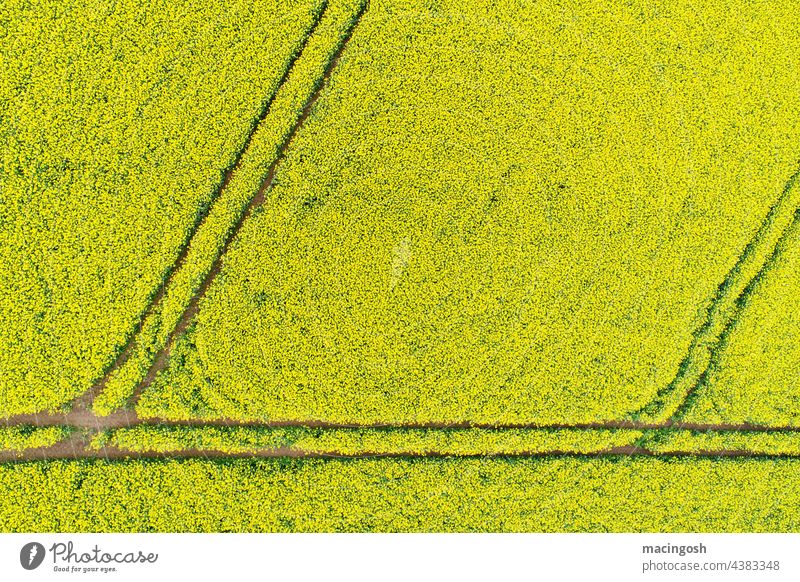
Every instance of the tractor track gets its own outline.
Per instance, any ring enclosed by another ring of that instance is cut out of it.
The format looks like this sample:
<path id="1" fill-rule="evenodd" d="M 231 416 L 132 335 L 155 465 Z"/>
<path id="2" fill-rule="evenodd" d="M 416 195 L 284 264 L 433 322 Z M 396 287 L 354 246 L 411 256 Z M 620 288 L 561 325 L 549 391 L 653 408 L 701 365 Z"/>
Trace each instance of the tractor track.
<path id="1" fill-rule="evenodd" d="M 236 237 L 243 225 L 256 209 L 264 204 L 267 194 L 271 189 L 277 169 L 284 158 L 296 135 L 311 113 L 323 90 L 327 85 L 331 76 L 362 17 L 366 11 L 368 4 L 364 2 L 349 24 L 343 35 L 339 39 L 335 49 L 325 66 L 323 74 L 317 81 L 314 89 L 307 99 L 298 118 L 284 138 L 273 161 L 254 196 L 250 200 L 242 214 L 229 230 L 219 253 L 195 294 L 191 298 L 176 326 L 170 333 L 167 341 L 163 348 L 159 350 L 144 378 L 136 387 L 130 399 L 133 404 L 137 402 L 143 391 L 152 384 L 159 372 L 166 368 L 169 358 L 169 354 L 175 342 L 190 326 L 199 311 L 200 302 L 213 282 L 221 271 L 224 258 L 231 243 Z"/>
<path id="2" fill-rule="evenodd" d="M 504 430 L 594 430 L 603 429 L 626 430 L 654 430 L 677 429 L 704 432 L 800 432 L 800 425 L 775 426 L 744 423 L 739 424 L 683 422 L 674 420 L 657 423 L 630 421 L 617 421 L 578 423 L 483 423 L 463 422 L 451 423 L 441 422 L 419 423 L 342 423 L 312 420 L 303 421 L 281 420 L 241 420 L 225 418 L 217 418 L 186 420 L 176 420 L 160 418 L 140 418 L 135 411 L 123 409 L 106 416 L 99 416 L 88 410 L 76 410 L 60 413 L 18 415 L 12 418 L 14 422 L 6 422 L 6 426 L 65 427 L 86 429 L 107 430 L 140 426 L 154 426 L 198 428 L 207 427 L 280 428 L 351 429 L 407 429 L 430 430 L 465 429 Z"/>
<path id="3" fill-rule="evenodd" d="M 781 193 L 768 211 L 755 233 L 715 291 L 706 310 L 706 316 L 701 326 L 692 333 L 692 339 L 686 355 L 679 365 L 677 373 L 670 383 L 658 391 L 655 398 L 632 416 L 638 420 L 666 418 L 671 422 L 677 422 L 687 413 L 699 391 L 714 368 L 725 345 L 726 338 L 739 320 L 749 297 L 760 280 L 768 273 L 800 218 L 800 193 L 797 183 L 800 178 L 799 168 L 787 180 Z M 755 272 L 745 275 L 753 267 Z"/>
<path id="4" fill-rule="evenodd" d="M 241 146 L 235 155 L 231 164 L 223 170 L 221 179 L 210 198 L 205 211 L 198 214 L 187 235 L 174 262 L 167 268 L 158 287 L 150 298 L 146 306 L 137 319 L 135 326 L 122 348 L 100 378 L 86 391 L 73 400 L 69 406 L 73 409 L 90 409 L 95 399 L 104 389 L 110 378 L 129 358 L 133 353 L 144 323 L 155 311 L 164 298 L 166 290 L 187 259 L 193 240 L 202 227 L 209 213 L 210 209 L 219 198 L 228 185 L 232 176 L 240 166 L 249 149 L 257 129 L 269 114 L 273 103 L 280 90 L 287 81 L 296 62 L 302 55 L 310 38 L 317 28 L 327 9 L 328 0 L 324 0 L 320 5 L 314 18 L 299 46 L 287 61 L 281 76 L 270 95 L 263 102 L 256 117 L 252 120 L 247 134 Z"/>
<path id="5" fill-rule="evenodd" d="M 454 454 L 433 451 L 425 452 L 393 452 L 389 453 L 371 452 L 347 453 L 313 451 L 289 446 L 258 449 L 244 452 L 230 452 L 215 450 L 188 449 L 166 452 L 150 451 L 136 452 L 108 446 L 90 448 L 87 437 L 76 433 L 69 438 L 54 445 L 21 452 L 0 451 L 0 463 L 33 462 L 45 460 L 50 461 L 97 460 L 114 461 L 171 460 L 177 461 L 190 459 L 221 460 L 270 458 L 321 459 L 365 459 L 388 458 L 422 459 L 435 458 L 510 459 L 542 459 L 564 457 L 591 459 L 634 457 L 669 459 L 674 458 L 703 458 L 722 459 L 726 458 L 783 459 L 800 459 L 800 453 L 762 453 L 744 450 L 709 450 L 656 452 L 633 445 L 622 446 L 590 452 L 579 452 L 555 449 L 546 451 L 523 451 L 512 453 L 494 453 Z"/>

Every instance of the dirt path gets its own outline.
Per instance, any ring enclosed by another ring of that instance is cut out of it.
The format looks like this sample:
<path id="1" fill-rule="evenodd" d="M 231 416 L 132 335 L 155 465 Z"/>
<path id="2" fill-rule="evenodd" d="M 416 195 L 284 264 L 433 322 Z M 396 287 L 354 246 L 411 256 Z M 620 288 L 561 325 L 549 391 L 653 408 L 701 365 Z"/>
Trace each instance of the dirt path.
<path id="1" fill-rule="evenodd" d="M 632 421 L 615 421 L 584 423 L 522 423 L 516 424 L 462 423 L 342 423 L 319 421 L 275 421 L 241 420 L 222 418 L 199 419 L 188 421 L 153 418 L 141 419 L 134 410 L 120 410 L 108 416 L 99 416 L 87 409 L 77 409 L 63 413 L 18 415 L 5 420 L 6 426 L 23 426 L 46 427 L 60 426 L 100 430 L 107 430 L 140 426 L 197 427 L 287 428 L 350 429 L 408 429 L 431 430 L 454 429 L 517 430 L 595 430 L 599 429 L 634 430 L 654 430 L 675 429 L 705 432 L 800 432 L 800 426 L 770 426 L 749 424 L 703 423 L 692 423 L 671 420 L 659 423 L 651 423 Z"/>
<path id="2" fill-rule="evenodd" d="M 97 449 L 88 448 L 88 442 L 95 435 L 103 431 L 139 427 L 184 427 L 188 428 L 221 427 L 264 428 L 373 429 L 407 429 L 430 430 L 455 429 L 516 430 L 549 429 L 576 430 L 608 429 L 652 431 L 670 429 L 709 432 L 800 432 L 800 426 L 772 427 L 750 425 L 681 423 L 672 421 L 660 423 L 646 423 L 627 421 L 599 423 L 538 425 L 534 424 L 499 425 L 466 423 L 386 424 L 370 424 L 364 425 L 320 422 L 258 421 L 240 421 L 229 419 L 217 419 L 186 421 L 173 421 L 162 419 L 140 419 L 134 411 L 122 410 L 108 416 L 98 416 L 88 410 L 77 409 L 66 413 L 31 415 L 16 417 L 18 426 L 51 427 L 69 427 L 76 430 L 69 438 L 54 445 L 18 451 L 0 451 L 0 462 L 9 462 L 66 459 L 95 459 L 118 460 L 126 459 L 193 458 L 304 457 L 315 458 L 418 457 L 454 456 L 435 452 L 421 454 L 415 452 L 385 454 L 367 452 L 355 454 L 323 453 L 292 448 L 271 448 L 243 453 L 230 453 L 218 451 L 193 449 L 163 453 L 153 452 L 137 453 L 112 447 Z M 732 457 L 747 456 L 762 458 L 796 458 L 798 454 L 766 454 L 743 450 L 694 451 L 680 452 L 653 452 L 636 444 L 590 453 L 579 453 L 557 450 L 503 454 L 457 455 L 467 457 L 532 457 L 565 456 L 595 457 L 648 456 Z"/>
<path id="3" fill-rule="evenodd" d="M 289 447 L 266 448 L 245 452 L 227 452 L 215 450 L 188 449 L 175 452 L 131 452 L 114 447 L 90 448 L 86 437 L 78 434 L 53 446 L 20 452 L 0 451 L 0 463 L 67 460 L 95 460 L 118 461 L 133 460 L 236 459 L 271 458 L 346 459 L 388 458 L 541 458 L 567 457 L 589 459 L 624 457 L 666 458 L 746 458 L 769 459 L 800 459 L 800 453 L 766 454 L 743 450 L 713 450 L 655 452 L 632 445 L 591 452 L 579 452 L 559 450 L 507 453 L 449 454 L 438 452 L 404 452 L 384 453 L 366 452 L 351 454 L 332 452 L 322 452 Z"/>

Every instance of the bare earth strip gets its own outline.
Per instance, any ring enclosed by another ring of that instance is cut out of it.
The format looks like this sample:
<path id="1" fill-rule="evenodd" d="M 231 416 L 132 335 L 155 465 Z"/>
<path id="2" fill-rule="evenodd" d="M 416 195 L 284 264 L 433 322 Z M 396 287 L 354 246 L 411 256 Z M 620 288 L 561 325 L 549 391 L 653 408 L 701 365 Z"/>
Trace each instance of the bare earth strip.
<path id="1" fill-rule="evenodd" d="M 701 431 L 772 432 L 800 432 L 800 426 L 771 426 L 748 424 L 726 424 L 688 423 L 671 420 L 659 423 L 632 421 L 614 421 L 591 423 L 563 424 L 489 424 L 473 423 L 367 424 L 348 424 L 317 421 L 246 421 L 231 419 L 202 419 L 187 421 L 160 419 L 141 420 L 134 411 L 122 410 L 107 416 L 98 416 L 87 410 L 73 410 L 65 413 L 20 415 L 14 418 L 15 422 L 6 424 L 10 426 L 25 426 L 44 427 L 61 426 L 86 429 L 107 430 L 140 426 L 196 427 L 287 428 L 291 427 L 329 429 L 388 429 L 392 428 L 432 430 L 449 429 L 560 429 L 588 430 L 603 429 L 659 430 L 674 428 Z"/>
<path id="2" fill-rule="evenodd" d="M 746 457 L 760 459 L 787 459 L 800 458 L 800 453 L 756 453 L 744 450 L 713 450 L 655 452 L 633 445 L 621 446 L 599 451 L 581 452 L 558 450 L 510 453 L 446 454 L 434 451 L 426 452 L 404 452 L 378 453 L 366 452 L 343 454 L 332 452 L 322 453 L 290 447 L 270 448 L 247 452 L 228 452 L 213 450 L 186 449 L 179 452 L 133 452 L 113 447 L 103 447 L 99 450 L 88 447 L 86 436 L 76 435 L 53 446 L 27 450 L 20 453 L 9 451 L 0 451 L 0 463 L 50 460 L 104 459 L 110 461 L 156 459 L 238 459 L 261 458 L 416 458 L 538 458 L 569 457 L 585 459 L 615 457 L 704 458 L 731 458 Z"/>

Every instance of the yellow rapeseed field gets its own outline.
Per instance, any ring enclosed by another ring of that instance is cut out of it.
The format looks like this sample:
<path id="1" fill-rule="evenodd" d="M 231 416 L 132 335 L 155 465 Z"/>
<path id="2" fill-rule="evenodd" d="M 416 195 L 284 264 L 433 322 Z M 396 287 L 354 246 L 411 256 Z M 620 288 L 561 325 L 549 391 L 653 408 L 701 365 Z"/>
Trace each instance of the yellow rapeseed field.
<path id="1" fill-rule="evenodd" d="M 0 466 L 0 486 L 7 493 L 0 498 L 0 531 L 31 531 L 92 532 L 103 531 L 162 532 L 384 531 L 565 532 L 751 532 L 770 531 L 793 532 L 800 530 L 799 513 L 785 510 L 800 503 L 797 460 L 766 461 L 751 459 L 550 459 L 420 459 L 175 461 L 83 462 L 24 463 Z"/>
<path id="2" fill-rule="evenodd" d="M 143 414 L 185 416 L 201 410 L 212 416 L 363 423 L 392 422 L 570 423 L 629 418 L 673 382 L 717 291 L 797 169 L 800 116 L 795 97 L 800 75 L 799 13 L 786 3 L 744 4 L 734 11 L 725 3 L 572 2 L 568 3 L 378 1 L 372 2 L 307 124 L 303 127 L 280 166 L 266 203 L 248 220 L 226 256 L 223 271 L 201 303 L 196 329 L 142 403 Z"/>
<path id="3" fill-rule="evenodd" d="M 233 0 L 229 2 L 5 0 L 0 10 L 0 363 L 0 531 L 560 531 L 800 531 L 800 377 L 800 10 L 786 1 L 591 0 Z"/>
<path id="4" fill-rule="evenodd" d="M 0 314 L 0 416 L 56 408 L 89 388 L 112 362 L 176 258 L 194 223 L 204 215 L 216 189 L 267 98 L 275 91 L 283 69 L 319 10 L 319 1 L 196 2 L 157 0 L 146 5 L 132 0 L 114 2 L 6 1 L 0 7 Z"/>

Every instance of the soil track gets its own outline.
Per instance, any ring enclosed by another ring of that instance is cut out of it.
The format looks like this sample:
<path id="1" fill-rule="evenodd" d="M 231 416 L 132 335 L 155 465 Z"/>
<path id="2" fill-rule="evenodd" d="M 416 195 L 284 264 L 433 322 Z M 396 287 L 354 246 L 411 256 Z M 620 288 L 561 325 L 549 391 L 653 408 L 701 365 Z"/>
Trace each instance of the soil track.
<path id="1" fill-rule="evenodd" d="M 800 458 L 800 453 L 765 454 L 743 450 L 710 450 L 655 452 L 632 445 L 591 452 L 579 452 L 559 450 L 506 453 L 451 454 L 434 451 L 426 452 L 401 452 L 387 453 L 365 452 L 353 454 L 330 452 L 321 452 L 290 447 L 265 448 L 246 452 L 227 452 L 215 450 L 188 449 L 175 452 L 131 452 L 114 447 L 90 448 L 86 437 L 76 433 L 69 439 L 52 446 L 20 452 L 0 451 L 0 463 L 18 462 L 68 460 L 103 460 L 110 461 L 141 460 L 228 459 L 278 458 L 341 459 L 395 458 L 538 458 L 566 457 L 588 459 L 624 457 L 663 458 L 729 458 L 792 459 Z"/>
<path id="2" fill-rule="evenodd" d="M 34 414 L 15 416 L 6 426 L 23 426 L 46 427 L 60 426 L 86 429 L 107 430 L 140 426 L 198 427 L 287 428 L 350 429 L 410 429 L 431 430 L 454 429 L 517 430 L 547 429 L 552 430 L 594 430 L 598 429 L 643 430 L 681 429 L 703 432 L 800 432 L 800 425 L 774 426 L 748 424 L 702 423 L 690 423 L 671 420 L 659 423 L 628 421 L 616 421 L 570 424 L 544 423 L 495 424 L 466 422 L 454 423 L 340 423 L 320 421 L 280 421 L 240 420 L 224 418 L 199 419 L 188 421 L 153 418 L 141 419 L 134 410 L 120 410 L 108 416 L 99 416 L 88 410 L 78 409 L 67 412 L 47 414 Z"/>
<path id="3" fill-rule="evenodd" d="M 217 419 L 186 421 L 173 421 L 162 419 L 140 419 L 134 411 L 122 410 L 107 416 L 98 416 L 87 410 L 74 410 L 66 413 L 39 415 L 25 415 L 17 425 L 40 427 L 67 427 L 75 429 L 69 438 L 54 445 L 19 451 L 0 451 L 0 462 L 48 460 L 91 459 L 121 460 L 125 459 L 196 458 L 218 459 L 226 458 L 273 457 L 345 458 L 400 457 L 438 457 L 455 456 L 433 451 L 425 453 L 373 453 L 367 452 L 356 454 L 322 453 L 289 447 L 271 448 L 242 453 L 189 449 L 178 452 L 147 452 L 137 453 L 112 447 L 97 449 L 87 447 L 91 437 L 102 431 L 138 427 L 178 427 L 195 428 L 212 427 L 231 428 L 236 427 L 269 429 L 274 428 L 365 429 L 420 429 L 424 430 L 465 429 L 505 430 L 510 429 L 547 429 L 580 430 L 607 429 L 651 431 L 669 429 L 708 432 L 746 432 L 757 433 L 800 432 L 800 426 L 778 427 L 747 425 L 682 423 L 678 422 L 646 423 L 627 421 L 601 423 L 536 425 L 532 424 L 500 425 L 468 423 L 382 424 L 363 425 L 319 422 L 259 421 L 240 421 L 229 419 Z M 589 453 L 578 453 L 559 450 L 495 454 L 457 455 L 461 457 L 546 457 L 550 456 L 603 457 L 636 456 L 665 457 L 719 457 L 798 458 L 800 454 L 767 454 L 744 450 L 654 452 L 635 444 Z"/>

